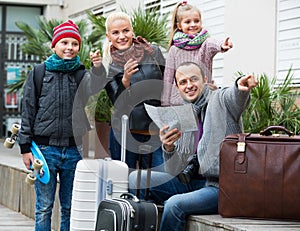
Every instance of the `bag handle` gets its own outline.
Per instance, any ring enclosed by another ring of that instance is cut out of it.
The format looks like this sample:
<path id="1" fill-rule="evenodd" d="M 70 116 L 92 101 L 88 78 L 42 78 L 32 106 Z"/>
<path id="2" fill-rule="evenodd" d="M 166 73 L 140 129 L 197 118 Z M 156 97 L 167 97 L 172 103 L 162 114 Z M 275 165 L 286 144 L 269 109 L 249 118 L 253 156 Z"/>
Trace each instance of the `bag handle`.
<path id="1" fill-rule="evenodd" d="M 135 202 L 139 202 L 138 196 L 137 198 L 134 194 L 130 193 L 122 193 L 120 196 L 120 198 L 126 199 L 130 199 Z"/>
<path id="2" fill-rule="evenodd" d="M 271 132 L 272 130 L 277 131 L 282 131 L 286 133 L 287 135 L 291 137 L 292 136 L 294 136 L 294 133 L 293 132 L 288 130 L 283 126 L 282 126 L 272 125 L 274 126 L 270 126 L 265 129 L 261 131 L 260 130 L 260 135 L 268 136 L 273 134 Z"/>

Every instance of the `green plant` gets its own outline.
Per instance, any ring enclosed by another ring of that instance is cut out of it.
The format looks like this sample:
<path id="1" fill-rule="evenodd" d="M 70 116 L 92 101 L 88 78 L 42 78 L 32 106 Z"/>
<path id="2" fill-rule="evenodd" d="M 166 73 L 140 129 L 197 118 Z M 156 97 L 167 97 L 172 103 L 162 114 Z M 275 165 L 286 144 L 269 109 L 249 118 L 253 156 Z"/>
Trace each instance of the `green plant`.
<path id="1" fill-rule="evenodd" d="M 291 83 L 293 78 L 292 69 L 290 68 L 283 82 L 277 85 L 277 80 L 275 77 L 271 79 L 265 74 L 259 75 L 259 83 L 257 87 L 251 90 L 251 99 L 250 104 L 246 110 L 243 115 L 243 121 L 245 132 L 258 133 L 263 129 L 271 125 L 278 125 L 283 126 L 296 134 L 300 134 L 300 108 L 295 104 L 297 92 L 293 88 Z"/>
<path id="2" fill-rule="evenodd" d="M 161 16 L 156 12 L 152 11 L 147 11 L 143 10 L 140 6 L 137 9 L 133 10 L 132 15 L 131 13 L 132 26 L 135 33 L 135 34 L 143 37 L 153 44 L 155 44 L 162 47 L 167 48 L 168 44 L 168 40 L 166 31 L 167 25 L 167 20 L 168 14 Z M 125 9 L 122 10 L 127 13 Z"/>
<path id="3" fill-rule="evenodd" d="M 106 122 L 110 121 L 111 117 L 112 110 L 113 106 L 112 103 L 109 98 L 105 89 L 104 89 L 100 91 L 100 92 L 96 102 L 95 113 L 95 120 L 99 121 L 100 122 Z"/>

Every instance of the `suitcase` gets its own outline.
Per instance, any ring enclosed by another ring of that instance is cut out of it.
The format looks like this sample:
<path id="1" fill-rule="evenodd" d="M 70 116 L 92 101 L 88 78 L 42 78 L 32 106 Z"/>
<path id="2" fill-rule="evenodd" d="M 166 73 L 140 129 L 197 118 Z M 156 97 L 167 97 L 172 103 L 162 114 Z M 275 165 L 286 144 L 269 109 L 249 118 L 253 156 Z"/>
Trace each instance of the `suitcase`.
<path id="1" fill-rule="evenodd" d="M 81 160 L 77 163 L 74 180 L 71 211 L 70 224 L 70 230 L 81 230 L 79 231 L 95 230 L 95 226 L 97 217 L 97 213 L 98 207 L 101 201 L 108 198 L 114 198 L 118 197 L 123 193 L 128 192 L 128 176 L 129 172 L 127 164 L 118 160 L 113 160 L 109 157 L 104 159 L 85 159 Z"/>
<path id="2" fill-rule="evenodd" d="M 222 217 L 242 217 L 264 219 L 285 219 L 300 220 L 300 136 L 295 136 L 283 126 L 271 126 L 257 134 L 234 134 L 227 136 L 221 144 L 220 153 L 219 200 L 219 212 Z"/>
<path id="3" fill-rule="evenodd" d="M 123 193 L 119 198 L 107 199 L 101 201 L 98 210 L 97 221 L 95 230 L 98 231 L 104 230 L 109 231 L 126 231 L 137 230 L 146 231 L 157 230 L 158 222 L 158 211 L 157 207 L 154 203 L 143 200 L 139 200 L 137 196 L 129 193 Z M 122 137 L 121 142 L 122 152 L 123 152 L 121 156 L 125 156 L 126 148 L 126 137 L 128 118 L 126 115 L 122 117 Z M 149 164 L 147 172 L 147 185 L 150 181 L 150 172 L 152 157 L 152 153 L 149 156 Z M 146 145 L 142 145 L 138 150 L 142 153 L 148 153 L 152 148 Z M 139 186 L 140 184 L 141 170 L 142 169 L 138 168 L 137 191 L 137 195 L 139 195 Z M 145 198 L 147 198 L 150 190 L 146 190 L 146 194 Z M 139 162 L 141 162 L 142 158 L 139 158 Z"/>
<path id="4" fill-rule="evenodd" d="M 98 212 L 98 218 L 95 231 L 99 231 L 103 230 L 110 231 L 131 231 L 135 230 L 146 231 L 153 231 L 157 230 L 157 223 L 158 211 L 156 206 L 153 202 L 143 201 L 139 200 L 135 195 L 129 193 L 125 193 L 120 196 L 120 198 L 108 199 L 101 201 Z"/>

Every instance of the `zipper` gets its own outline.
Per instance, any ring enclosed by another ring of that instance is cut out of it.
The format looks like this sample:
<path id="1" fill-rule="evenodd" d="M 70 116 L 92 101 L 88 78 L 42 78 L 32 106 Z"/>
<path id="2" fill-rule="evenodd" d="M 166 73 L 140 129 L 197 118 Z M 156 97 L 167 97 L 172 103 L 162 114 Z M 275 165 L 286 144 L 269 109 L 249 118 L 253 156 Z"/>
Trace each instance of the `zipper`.
<path id="1" fill-rule="evenodd" d="M 63 95 L 62 97 L 63 91 L 63 73 L 61 73 L 59 74 L 58 83 L 58 93 L 59 97 L 58 104 L 58 109 L 59 113 L 58 120 L 58 137 L 62 137 L 62 132 L 63 126 L 62 122 L 63 112 Z M 58 139 L 59 144 L 61 145 L 61 139 Z"/>

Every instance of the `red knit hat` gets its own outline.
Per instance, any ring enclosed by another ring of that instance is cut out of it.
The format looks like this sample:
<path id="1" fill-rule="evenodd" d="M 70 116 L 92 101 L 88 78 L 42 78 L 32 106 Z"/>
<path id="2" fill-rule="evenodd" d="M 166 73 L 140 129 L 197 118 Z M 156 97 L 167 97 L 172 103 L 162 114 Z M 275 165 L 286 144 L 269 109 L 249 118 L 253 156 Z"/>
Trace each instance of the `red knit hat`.
<path id="1" fill-rule="evenodd" d="M 78 26 L 71 20 L 69 20 L 55 27 L 53 30 L 52 44 L 51 47 L 53 48 L 57 42 L 61 39 L 66 38 L 73 38 L 77 40 L 78 40 L 79 44 L 81 44 L 81 38 L 78 30 Z"/>

